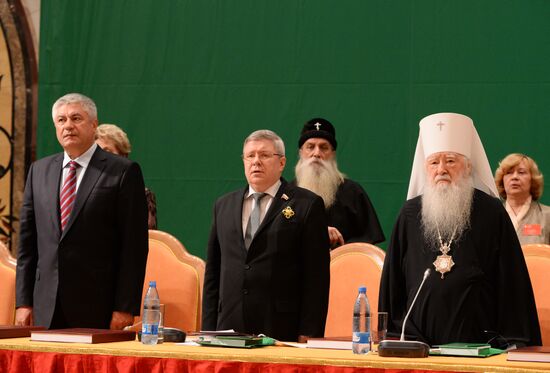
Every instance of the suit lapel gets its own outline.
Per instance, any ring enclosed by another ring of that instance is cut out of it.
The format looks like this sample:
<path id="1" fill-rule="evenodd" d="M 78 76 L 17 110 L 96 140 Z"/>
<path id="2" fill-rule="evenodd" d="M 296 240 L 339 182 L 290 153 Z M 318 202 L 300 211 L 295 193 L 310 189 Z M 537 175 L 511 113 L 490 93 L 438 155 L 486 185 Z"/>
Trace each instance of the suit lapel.
<path id="1" fill-rule="evenodd" d="M 103 171 L 106 164 L 106 158 L 98 146 L 92 157 L 79 186 L 77 192 L 76 199 L 67 224 L 60 239 L 62 239 L 66 233 L 71 227 L 85 203 Z"/>
<path id="2" fill-rule="evenodd" d="M 247 251 L 245 245 L 244 241 L 244 237 L 242 223 L 242 218 L 244 199 L 248 191 L 249 186 L 246 186 L 241 194 L 237 194 L 238 201 L 235 201 L 238 208 L 234 208 L 233 214 L 234 212 L 233 221 L 236 226 L 236 231 L 239 232 L 239 245 L 245 252 Z"/>
<path id="3" fill-rule="evenodd" d="M 255 237 L 259 235 L 273 220 L 277 216 L 282 213 L 283 205 L 288 203 L 292 196 L 288 189 L 288 185 L 286 181 L 282 178 L 282 183 L 273 200 L 269 208 L 256 233 Z"/>
<path id="4" fill-rule="evenodd" d="M 59 232 L 61 228 L 60 227 L 60 211 L 59 200 L 60 188 L 62 181 L 62 173 L 63 157 L 63 153 L 59 153 L 53 160 L 52 165 L 48 175 L 46 175 L 45 182 L 46 184 L 44 189 L 49 197 L 49 208 L 47 209 L 50 213 L 50 218 L 54 227 L 56 227 L 56 231 Z"/>

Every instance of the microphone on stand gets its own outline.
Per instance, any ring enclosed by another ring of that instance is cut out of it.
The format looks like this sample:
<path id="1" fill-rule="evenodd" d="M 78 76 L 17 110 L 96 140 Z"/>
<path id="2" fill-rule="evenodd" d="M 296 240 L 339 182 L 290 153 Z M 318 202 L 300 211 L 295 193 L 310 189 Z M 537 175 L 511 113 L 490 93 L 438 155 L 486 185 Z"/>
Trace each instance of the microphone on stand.
<path id="1" fill-rule="evenodd" d="M 427 357 L 429 353 L 429 346 L 425 343 L 417 341 L 405 341 L 405 328 L 407 320 L 425 281 L 432 271 L 428 267 L 424 273 L 422 281 L 410 306 L 406 315 L 403 320 L 400 341 L 390 340 L 384 340 L 380 342 L 378 350 L 379 356 L 386 357 L 409 357 L 414 358 Z"/>

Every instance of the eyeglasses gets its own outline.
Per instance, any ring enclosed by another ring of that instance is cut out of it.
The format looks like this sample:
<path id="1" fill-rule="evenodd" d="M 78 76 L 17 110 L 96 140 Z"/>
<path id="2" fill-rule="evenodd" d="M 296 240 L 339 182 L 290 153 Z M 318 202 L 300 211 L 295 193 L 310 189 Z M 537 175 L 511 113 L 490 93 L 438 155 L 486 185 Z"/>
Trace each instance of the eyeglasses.
<path id="1" fill-rule="evenodd" d="M 256 158 L 256 157 L 262 162 L 269 160 L 275 156 L 281 157 L 285 156 L 283 154 L 264 152 L 261 152 L 257 153 L 252 153 L 244 154 L 242 155 L 242 159 L 247 162 L 253 162 Z"/>
<path id="2" fill-rule="evenodd" d="M 515 344 L 510 343 L 509 341 L 497 332 L 493 331 L 485 330 L 483 330 L 483 333 L 488 337 L 490 337 L 487 342 L 487 344 L 491 345 L 491 347 L 500 349 L 505 351 L 510 349 L 514 349 L 516 347 Z"/>

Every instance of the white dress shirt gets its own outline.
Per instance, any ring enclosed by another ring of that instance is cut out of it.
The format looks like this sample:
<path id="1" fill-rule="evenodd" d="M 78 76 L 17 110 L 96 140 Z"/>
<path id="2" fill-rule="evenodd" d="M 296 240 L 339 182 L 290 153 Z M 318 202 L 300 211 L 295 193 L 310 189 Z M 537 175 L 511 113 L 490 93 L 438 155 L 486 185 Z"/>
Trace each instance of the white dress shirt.
<path id="1" fill-rule="evenodd" d="M 281 185 L 281 181 L 277 179 L 277 182 L 270 187 L 265 191 L 266 195 L 260 200 L 260 222 L 262 221 Z M 243 238 L 246 233 L 246 229 L 251 212 L 254 207 L 254 200 L 252 197 L 253 193 L 258 193 L 249 185 L 249 190 L 247 194 L 245 194 L 243 205 L 242 214 L 242 222 Z"/>
<path id="2" fill-rule="evenodd" d="M 78 189 L 85 172 L 94 153 L 98 145 L 94 142 L 92 146 L 88 150 L 78 157 L 74 159 L 71 159 L 68 154 L 64 151 L 63 168 L 62 177 L 61 182 L 59 186 L 59 192 L 61 195 L 61 190 L 68 173 L 69 169 L 68 164 L 71 160 L 79 164 L 79 167 L 76 168 L 76 177 L 77 177 L 75 193 L 76 193 Z"/>

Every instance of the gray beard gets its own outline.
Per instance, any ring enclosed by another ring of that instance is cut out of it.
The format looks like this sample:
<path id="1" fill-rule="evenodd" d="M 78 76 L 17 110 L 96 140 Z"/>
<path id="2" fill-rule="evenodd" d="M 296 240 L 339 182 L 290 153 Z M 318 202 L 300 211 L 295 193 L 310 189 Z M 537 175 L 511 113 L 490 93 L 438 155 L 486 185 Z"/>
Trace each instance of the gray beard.
<path id="1" fill-rule="evenodd" d="M 304 159 L 300 158 L 295 168 L 296 181 L 298 186 L 309 190 L 320 196 L 324 202 L 325 208 L 328 208 L 334 204 L 337 190 L 339 185 L 343 183 L 345 175 L 338 170 L 337 164 L 335 159 L 327 160 L 322 160 L 315 158 Z"/>
<path id="2" fill-rule="evenodd" d="M 422 201 L 421 222 L 424 238 L 430 249 L 437 252 L 440 248 L 439 233 L 441 234 L 441 238 L 446 244 L 453 236 L 453 242 L 458 241 L 461 236 L 470 226 L 471 210 L 474 190 L 472 179 L 469 175 L 456 183 L 433 185 L 430 180 L 426 183 Z"/>

